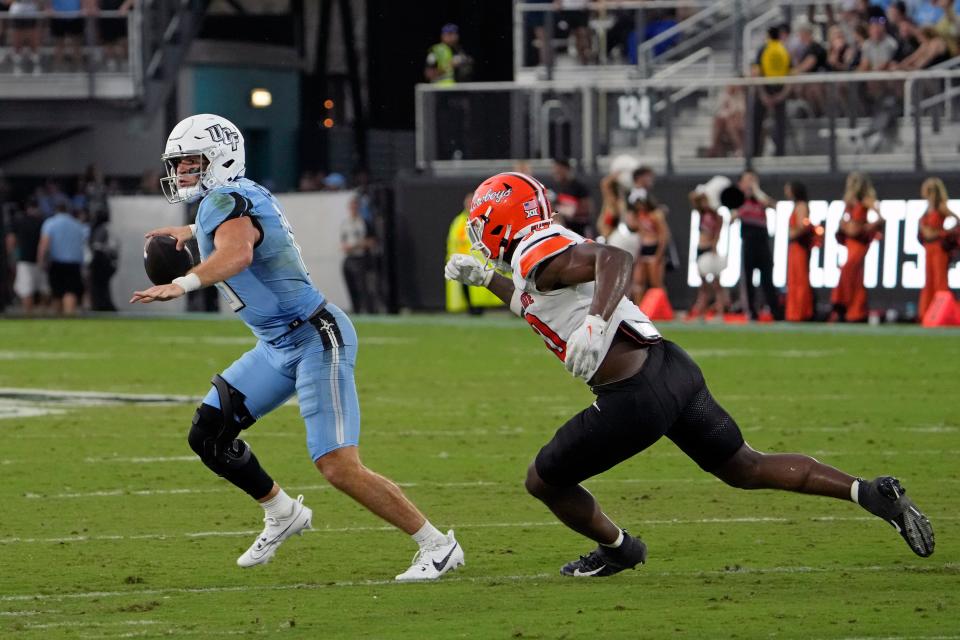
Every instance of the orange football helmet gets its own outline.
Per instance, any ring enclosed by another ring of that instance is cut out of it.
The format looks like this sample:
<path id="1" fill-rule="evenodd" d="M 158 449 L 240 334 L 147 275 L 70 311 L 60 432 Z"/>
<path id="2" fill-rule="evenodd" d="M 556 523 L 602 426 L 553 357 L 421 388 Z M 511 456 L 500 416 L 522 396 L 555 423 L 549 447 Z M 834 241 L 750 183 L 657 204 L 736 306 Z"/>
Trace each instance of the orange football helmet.
<path id="1" fill-rule="evenodd" d="M 547 196 L 547 189 L 537 180 L 525 174 L 513 172 L 506 172 L 492 176 L 479 185 L 474 194 L 470 209 L 467 229 L 472 245 L 471 249 L 482 254 L 498 269 L 506 268 L 505 254 L 513 241 L 517 241 L 528 235 L 534 225 L 551 220 L 553 214 Z"/>

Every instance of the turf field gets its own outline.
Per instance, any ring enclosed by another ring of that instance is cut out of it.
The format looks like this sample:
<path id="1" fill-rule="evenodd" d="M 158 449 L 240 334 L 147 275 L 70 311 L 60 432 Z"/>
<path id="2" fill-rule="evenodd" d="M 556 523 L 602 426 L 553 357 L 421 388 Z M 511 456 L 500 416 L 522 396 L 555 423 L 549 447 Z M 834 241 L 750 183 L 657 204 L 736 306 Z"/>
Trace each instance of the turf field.
<path id="1" fill-rule="evenodd" d="M 960 334 L 909 329 L 662 326 L 665 335 L 686 347 L 702 366 L 715 396 L 735 417 L 755 449 L 806 452 L 857 475 L 898 474 L 935 526 L 938 550 L 929 560 L 915 557 L 892 529 L 852 504 L 790 494 L 737 491 L 704 474 L 666 440 L 588 484 L 613 518 L 649 543 L 648 565 L 607 579 L 575 581 L 558 576 L 559 566 L 592 546 L 560 525 L 521 486 L 527 464 L 557 426 L 593 398 L 518 320 L 412 318 L 357 321 L 361 342 L 358 383 L 364 419 L 361 451 L 367 464 L 398 481 L 438 526 L 456 528 L 468 565 L 435 584 L 392 584 L 415 551 L 413 543 L 325 485 L 307 457 L 298 409 L 287 405 L 253 427 L 246 436 L 266 468 L 292 494 L 303 493 L 314 514 L 315 531 L 286 542 L 270 565 L 243 571 L 233 563 L 260 530 L 261 510 L 195 460 L 185 441 L 195 402 L 208 388 L 210 377 L 254 343 L 237 321 L 167 320 L 1 321 L 0 326 L 0 387 L 189 396 L 163 404 L 15 399 L 6 388 L 0 405 L 0 638 L 101 638 L 262 636 L 288 638 L 960 638 L 960 405 L 957 400 Z"/>

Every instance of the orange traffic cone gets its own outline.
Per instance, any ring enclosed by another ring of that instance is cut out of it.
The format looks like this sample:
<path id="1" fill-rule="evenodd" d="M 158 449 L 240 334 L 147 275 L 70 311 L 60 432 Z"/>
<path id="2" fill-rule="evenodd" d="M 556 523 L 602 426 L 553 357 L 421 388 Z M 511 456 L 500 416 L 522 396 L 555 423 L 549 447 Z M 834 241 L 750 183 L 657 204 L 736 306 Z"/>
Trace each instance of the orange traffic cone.
<path id="1" fill-rule="evenodd" d="M 934 298 L 927 309 L 922 319 L 922 325 L 925 327 L 952 326 L 960 325 L 960 310 L 951 292 L 947 291 L 940 291 L 936 293 Z"/>
<path id="2" fill-rule="evenodd" d="M 660 288 L 652 288 L 647 290 L 642 299 L 639 306 L 642 312 L 647 315 L 650 319 L 655 321 L 662 320 L 666 321 L 674 319 L 674 313 L 664 289 Z"/>

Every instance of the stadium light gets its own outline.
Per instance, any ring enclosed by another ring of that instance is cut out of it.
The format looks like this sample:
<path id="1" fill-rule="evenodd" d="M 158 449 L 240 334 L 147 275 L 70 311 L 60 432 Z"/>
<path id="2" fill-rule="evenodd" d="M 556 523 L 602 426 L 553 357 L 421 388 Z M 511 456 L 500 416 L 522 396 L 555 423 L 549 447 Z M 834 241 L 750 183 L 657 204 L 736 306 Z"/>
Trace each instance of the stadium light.
<path id="1" fill-rule="evenodd" d="M 272 103 L 272 95 L 269 90 L 262 88 L 255 88 L 251 90 L 250 97 L 250 104 L 255 108 L 264 108 L 269 107 Z"/>
<path id="2" fill-rule="evenodd" d="M 334 126 L 334 120 L 331 118 L 327 118 L 323 120 L 323 126 L 326 128 L 330 128 Z"/>
<path id="3" fill-rule="evenodd" d="M 328 110 L 333 108 L 334 106 L 334 101 L 331 99 L 326 99 L 323 104 L 324 108 Z"/>

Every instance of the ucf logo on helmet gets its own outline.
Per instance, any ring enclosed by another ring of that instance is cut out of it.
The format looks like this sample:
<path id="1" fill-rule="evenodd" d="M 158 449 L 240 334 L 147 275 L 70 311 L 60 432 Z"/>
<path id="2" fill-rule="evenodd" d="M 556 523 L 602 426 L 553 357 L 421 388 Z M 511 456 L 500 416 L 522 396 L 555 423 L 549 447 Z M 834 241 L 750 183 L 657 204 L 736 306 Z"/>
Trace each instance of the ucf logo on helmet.
<path id="1" fill-rule="evenodd" d="M 237 151 L 239 140 L 239 134 L 228 127 L 224 127 L 219 124 L 215 124 L 205 129 L 209 134 L 212 140 L 219 143 L 230 144 L 233 151 Z"/>

